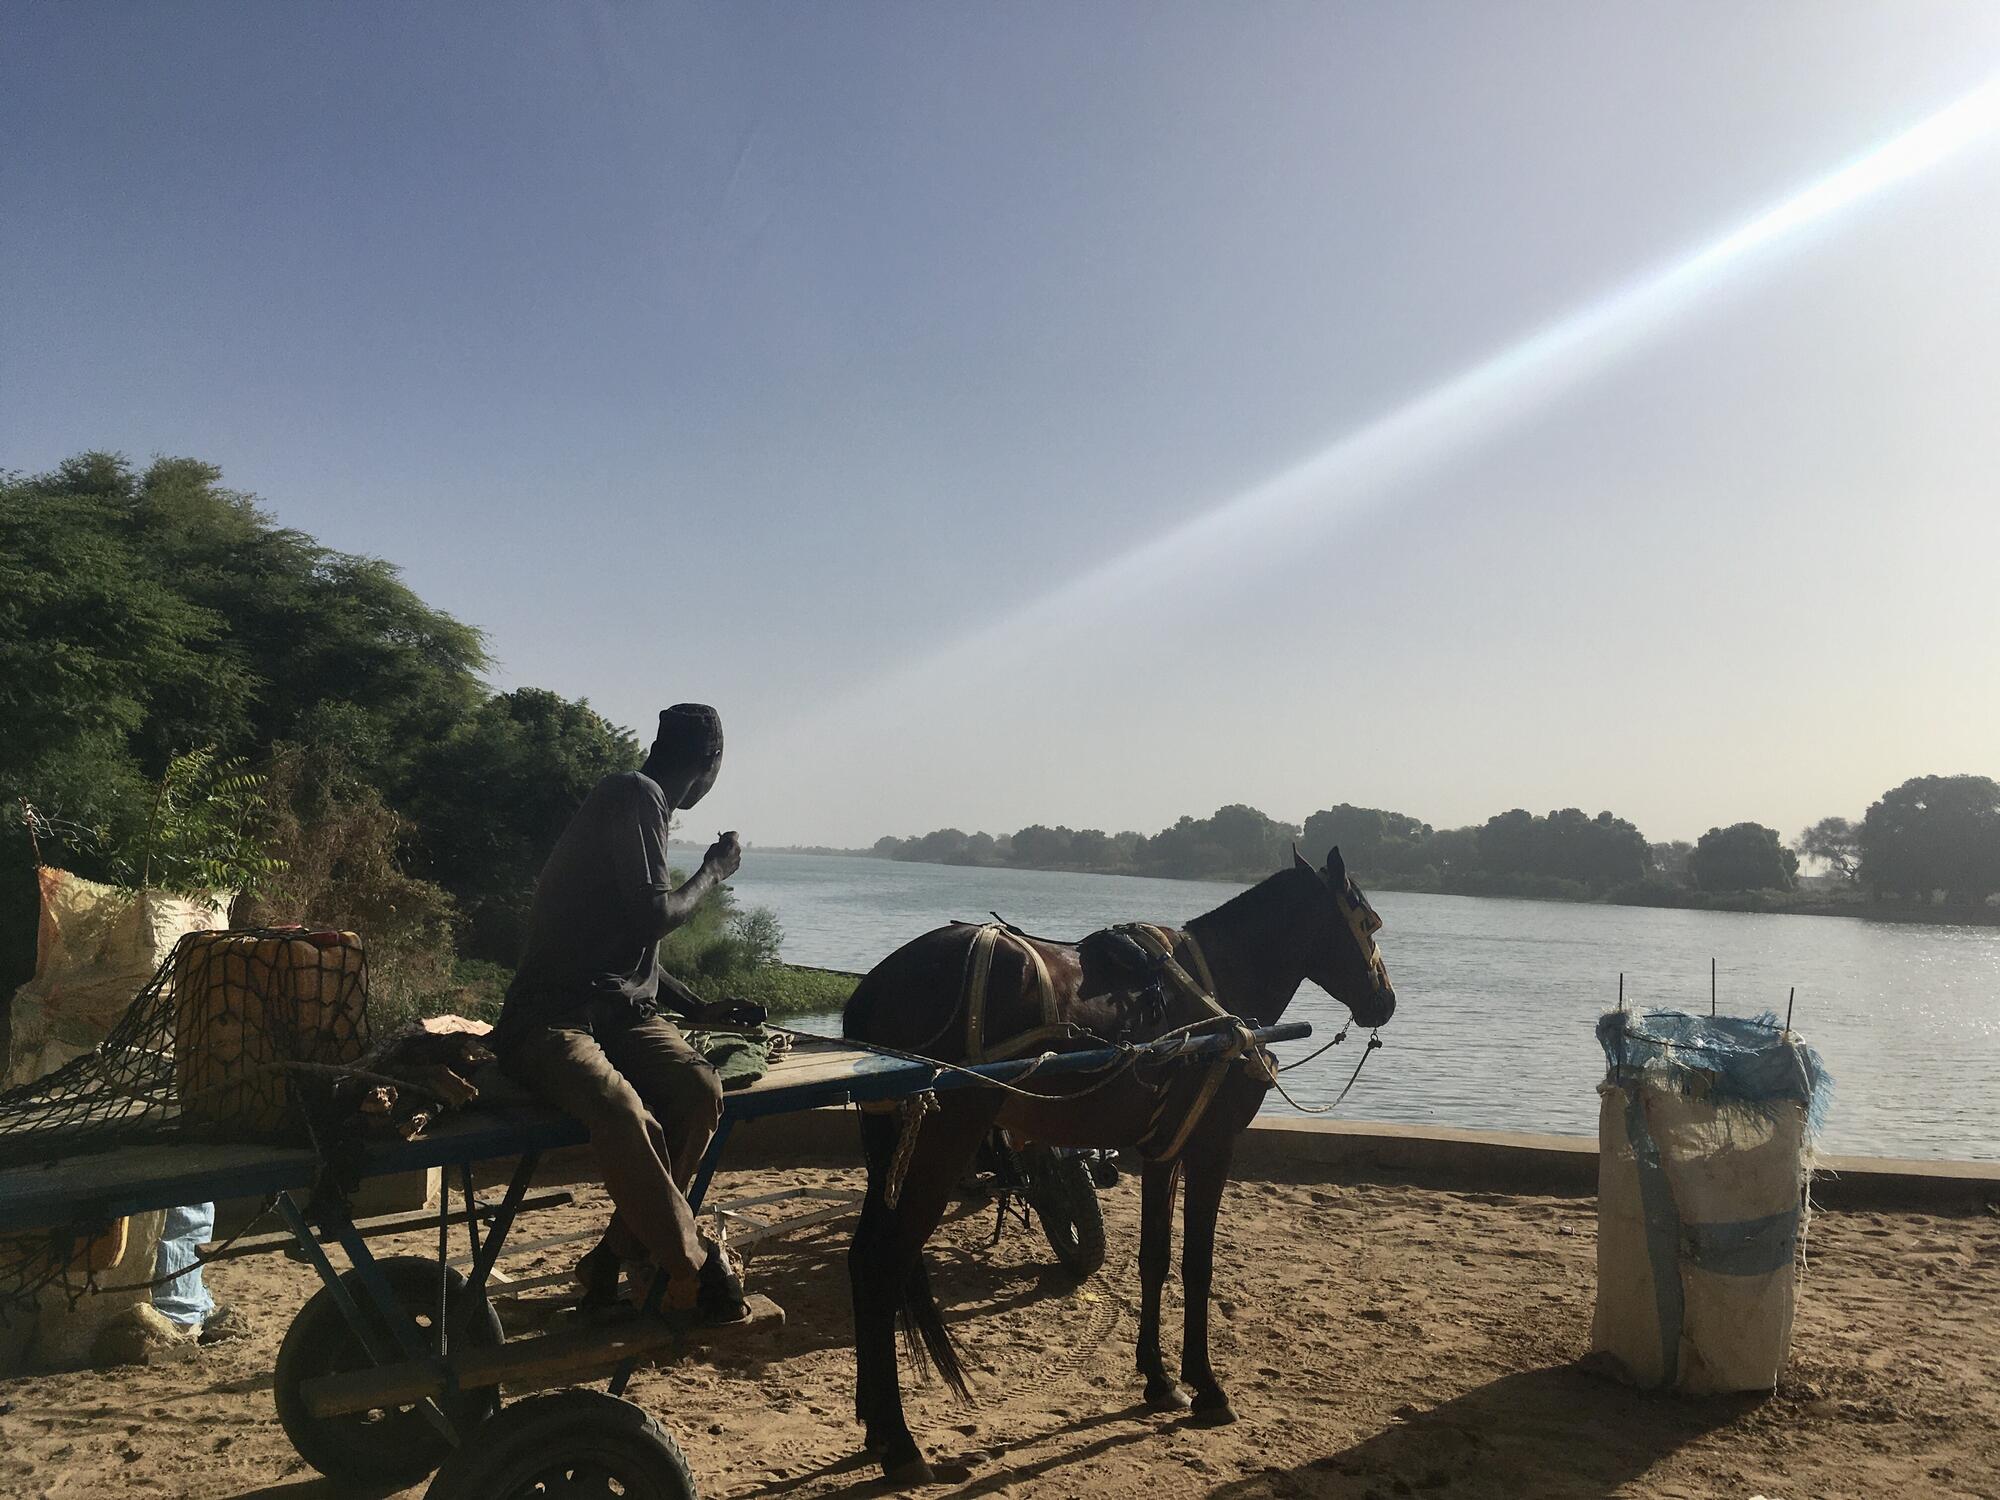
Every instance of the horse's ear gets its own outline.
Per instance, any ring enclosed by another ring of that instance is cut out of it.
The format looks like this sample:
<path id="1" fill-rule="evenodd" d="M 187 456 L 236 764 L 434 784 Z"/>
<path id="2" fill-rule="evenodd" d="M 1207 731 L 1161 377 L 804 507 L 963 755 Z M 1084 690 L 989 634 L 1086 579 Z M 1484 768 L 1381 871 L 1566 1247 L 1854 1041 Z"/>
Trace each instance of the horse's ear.
<path id="1" fill-rule="evenodd" d="M 1337 845 L 1330 850 L 1326 863 L 1326 875 L 1329 883 L 1337 888 L 1344 888 L 1347 880 L 1347 874 L 1342 856 Z"/>
<path id="2" fill-rule="evenodd" d="M 1313 873 L 1317 875 L 1318 871 L 1300 852 L 1295 840 L 1292 847 L 1296 867 Z"/>

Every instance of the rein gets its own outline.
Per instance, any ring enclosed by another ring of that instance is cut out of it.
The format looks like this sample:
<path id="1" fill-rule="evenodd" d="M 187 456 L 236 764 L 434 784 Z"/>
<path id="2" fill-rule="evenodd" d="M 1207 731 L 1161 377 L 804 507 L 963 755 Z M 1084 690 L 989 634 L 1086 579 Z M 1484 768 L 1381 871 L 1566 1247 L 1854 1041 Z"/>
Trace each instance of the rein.
<path id="1" fill-rule="evenodd" d="M 1354 1086 L 1369 1056 L 1384 1045 L 1379 1036 L 1379 1030 L 1373 1031 L 1353 1072 L 1338 1096 L 1330 1104 L 1315 1106 L 1302 1104 L 1291 1096 L 1277 1075 L 1311 1061 L 1346 1039 L 1348 1028 L 1344 1025 L 1333 1039 L 1306 1057 L 1274 1069 L 1260 1048 L 1258 1059 L 1266 1074 L 1267 1082 L 1295 1109 L 1306 1114 L 1325 1114 L 1337 1109 Z"/>

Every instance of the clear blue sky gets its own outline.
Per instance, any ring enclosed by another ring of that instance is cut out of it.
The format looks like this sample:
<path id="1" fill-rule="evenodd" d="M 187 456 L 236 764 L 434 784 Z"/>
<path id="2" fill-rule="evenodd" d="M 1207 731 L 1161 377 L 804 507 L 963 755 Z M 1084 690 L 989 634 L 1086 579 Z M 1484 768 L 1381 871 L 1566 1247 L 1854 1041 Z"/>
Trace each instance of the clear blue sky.
<path id="1" fill-rule="evenodd" d="M 547 685 L 643 730 L 663 702 L 705 698 L 723 708 L 733 753 L 703 819 L 756 840 L 854 842 L 948 824 L 1004 831 L 1031 820 L 1143 830 L 1238 799 L 1291 819 L 1343 799 L 1463 822 L 1512 805 L 1612 807 L 1660 839 L 1750 817 L 1791 832 L 1923 771 L 2000 771 L 2000 137 L 1971 130 L 1935 160 L 1730 263 L 1516 375 L 1506 351 L 1580 318 L 2000 75 L 2000 9 L 1988 3 L 1526 4 L 269 5 L 0 5 L 0 465 L 34 471 L 87 447 L 200 456 L 329 544 L 395 560 L 422 595 L 488 630 L 500 685 Z M 1498 355 L 1494 409 L 1446 402 L 1381 457 L 1351 464 L 1339 441 Z M 1223 506 L 1318 455 L 1281 505 Z"/>

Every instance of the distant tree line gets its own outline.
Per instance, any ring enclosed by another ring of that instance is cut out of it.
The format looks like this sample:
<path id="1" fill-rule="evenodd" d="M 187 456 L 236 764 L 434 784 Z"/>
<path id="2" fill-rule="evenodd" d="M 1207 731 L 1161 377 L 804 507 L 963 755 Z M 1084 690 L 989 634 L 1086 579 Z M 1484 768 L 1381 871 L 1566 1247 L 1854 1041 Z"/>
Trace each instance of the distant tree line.
<path id="1" fill-rule="evenodd" d="M 1349 869 L 1364 881 L 1399 889 L 1665 905 L 1700 905 L 1754 893 L 1795 893 L 1802 859 L 1820 865 L 1838 895 L 1915 904 L 1978 908 L 2000 889 L 2000 786 L 1986 776 L 1920 776 L 1884 793 L 1859 820 L 1823 818 L 1788 845 L 1776 830 L 1750 821 L 1711 829 L 1696 841 L 1649 842 L 1635 824 L 1608 811 L 1510 809 L 1475 825 L 1438 829 L 1408 814 L 1342 803 L 1290 824 L 1243 804 L 1229 804 L 1203 820 L 1188 816 L 1152 835 L 1034 824 L 1001 836 L 948 828 L 909 838 L 884 837 L 867 852 L 881 859 L 1216 879 L 1259 878 L 1287 861 L 1294 841 L 1316 861 L 1337 844 Z"/>

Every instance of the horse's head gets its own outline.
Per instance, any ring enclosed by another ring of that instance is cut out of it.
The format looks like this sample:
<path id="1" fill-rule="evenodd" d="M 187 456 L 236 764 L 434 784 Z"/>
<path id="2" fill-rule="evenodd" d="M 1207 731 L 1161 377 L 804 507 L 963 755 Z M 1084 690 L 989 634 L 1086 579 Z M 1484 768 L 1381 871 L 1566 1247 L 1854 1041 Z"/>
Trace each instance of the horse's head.
<path id="1" fill-rule="evenodd" d="M 1328 854 L 1325 869 L 1317 869 L 1294 850 L 1297 869 L 1313 877 L 1321 889 L 1324 919 L 1312 923 L 1306 976 L 1348 1007 L 1356 1023 L 1371 1028 L 1385 1024 L 1395 1012 L 1395 994 L 1373 934 L 1384 925 L 1356 883 L 1348 876 L 1337 846 Z"/>

